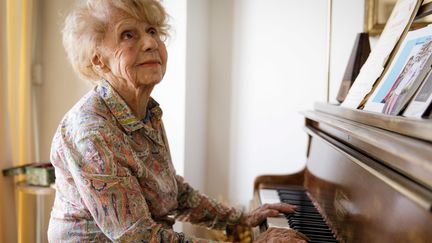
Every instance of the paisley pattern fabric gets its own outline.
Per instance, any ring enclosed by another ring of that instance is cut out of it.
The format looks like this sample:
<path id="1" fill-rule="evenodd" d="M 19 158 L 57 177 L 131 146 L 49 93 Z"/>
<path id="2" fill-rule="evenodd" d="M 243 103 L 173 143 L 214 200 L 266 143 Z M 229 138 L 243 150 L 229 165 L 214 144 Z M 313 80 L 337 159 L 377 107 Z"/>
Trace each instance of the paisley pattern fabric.
<path id="1" fill-rule="evenodd" d="M 51 161 L 55 168 L 57 193 L 51 215 L 48 234 L 50 242 L 210 242 L 203 239 L 198 239 L 186 236 L 182 233 L 174 232 L 172 228 L 175 219 L 187 221 L 213 228 L 222 228 L 228 225 L 238 224 L 242 212 L 213 200 L 195 190 L 176 174 L 171 161 L 170 152 L 162 121 L 162 111 L 156 101 L 150 99 L 145 120 L 138 120 L 124 101 L 106 81 L 102 80 L 97 86 L 80 100 L 64 117 L 54 136 L 51 153 Z"/>

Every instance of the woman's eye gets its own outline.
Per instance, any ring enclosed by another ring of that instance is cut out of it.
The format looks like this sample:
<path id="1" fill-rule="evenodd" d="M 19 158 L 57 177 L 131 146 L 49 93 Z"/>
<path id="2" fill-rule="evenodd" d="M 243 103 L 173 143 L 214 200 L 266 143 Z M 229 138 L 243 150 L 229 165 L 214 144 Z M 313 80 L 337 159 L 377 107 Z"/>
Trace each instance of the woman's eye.
<path id="1" fill-rule="evenodd" d="M 124 31 L 123 33 L 122 31 L 121 38 L 121 39 L 126 40 L 132 39 L 134 37 L 134 33 L 131 31 Z"/>
<path id="2" fill-rule="evenodd" d="M 147 32 L 149 34 L 153 36 L 158 34 L 157 29 L 152 27 L 148 29 Z"/>

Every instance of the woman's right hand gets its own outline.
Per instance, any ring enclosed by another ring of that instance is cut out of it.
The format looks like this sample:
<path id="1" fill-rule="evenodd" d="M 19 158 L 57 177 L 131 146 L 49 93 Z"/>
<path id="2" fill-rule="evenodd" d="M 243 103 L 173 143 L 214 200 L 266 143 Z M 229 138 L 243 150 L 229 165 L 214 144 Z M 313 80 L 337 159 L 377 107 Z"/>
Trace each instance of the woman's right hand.
<path id="1" fill-rule="evenodd" d="M 254 242 L 259 243 L 268 243 L 266 242 L 273 243 L 307 243 L 309 239 L 303 234 L 297 231 L 292 229 L 274 228 L 270 228 L 259 236 Z"/>

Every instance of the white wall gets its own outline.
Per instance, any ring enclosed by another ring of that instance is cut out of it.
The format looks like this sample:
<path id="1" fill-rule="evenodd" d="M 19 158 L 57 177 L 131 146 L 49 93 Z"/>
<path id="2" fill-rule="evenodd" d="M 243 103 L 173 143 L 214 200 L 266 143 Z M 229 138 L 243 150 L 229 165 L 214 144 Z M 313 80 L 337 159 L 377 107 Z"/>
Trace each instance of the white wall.
<path id="1" fill-rule="evenodd" d="M 226 201 L 228 198 L 229 180 L 228 182 L 230 159 L 230 137 L 231 129 L 230 122 L 232 102 L 232 73 L 233 17 L 233 7 L 235 1 L 227 0 L 210 0 L 209 37 L 209 68 L 208 107 L 207 116 L 208 120 L 207 141 L 206 180 L 206 193 L 214 197 L 223 197 Z"/>
<path id="2" fill-rule="evenodd" d="M 275 174 L 290 173 L 300 169 L 304 165 L 306 142 L 306 137 L 303 131 L 303 117 L 298 113 L 303 110 L 311 109 L 314 101 L 325 101 L 326 60 L 327 2 L 321 1 L 304 1 L 214 0 L 210 2 L 209 49 L 209 104 L 208 119 L 206 193 L 216 197 L 223 197 L 233 202 L 245 205 L 252 195 L 252 182 L 257 175 L 267 173 Z M 331 97 L 336 95 L 356 33 L 361 32 L 363 13 L 363 0 L 346 1 L 338 0 L 333 2 L 333 39 Z"/>
<path id="3" fill-rule="evenodd" d="M 340 83 L 343 77 L 347 63 L 353 47 L 355 39 L 357 34 L 363 31 L 364 0 L 333 0 L 333 18 L 332 45 L 331 60 L 330 83 L 330 94 L 331 102 L 337 102 L 336 98 L 339 88 Z"/>
<path id="4" fill-rule="evenodd" d="M 253 179 L 260 174 L 276 174 L 291 173 L 302 168 L 305 161 L 306 135 L 302 130 L 303 119 L 299 112 L 311 108 L 314 101 L 325 99 L 324 84 L 325 65 L 326 3 L 322 1 L 244 0 L 236 0 L 233 6 L 231 69 L 226 72 L 231 72 L 229 92 L 216 98 L 222 102 L 227 96 L 231 100 L 226 118 L 229 122 L 229 132 L 223 142 L 229 144 L 228 150 L 216 152 L 228 155 L 228 167 L 223 175 L 208 173 L 208 185 L 222 181 L 227 181 L 228 196 L 231 201 L 245 205 L 252 196 Z M 211 78 L 212 85 L 219 83 Z M 221 38 L 225 38 L 224 32 L 220 32 Z M 229 29 L 226 37 L 230 38 Z"/>
<path id="5" fill-rule="evenodd" d="M 205 173 L 207 148 L 206 144 L 207 132 L 208 86 L 209 53 L 208 49 L 209 45 L 209 0 L 187 0 L 187 28 L 186 63 L 186 103 L 185 132 L 185 159 L 184 164 L 185 168 L 184 173 L 185 179 L 198 190 L 204 191 L 205 183 Z"/>
<path id="6" fill-rule="evenodd" d="M 168 57 L 167 71 L 162 82 L 155 87 L 152 95 L 160 104 L 164 112 L 163 116 L 165 128 L 167 133 L 173 162 L 178 174 L 183 175 L 184 171 L 185 143 L 185 116 L 186 110 L 185 106 L 186 88 L 186 36 L 187 14 L 187 0 L 164 0 L 163 4 L 171 17 L 169 23 L 172 27 L 171 37 L 167 43 Z"/>

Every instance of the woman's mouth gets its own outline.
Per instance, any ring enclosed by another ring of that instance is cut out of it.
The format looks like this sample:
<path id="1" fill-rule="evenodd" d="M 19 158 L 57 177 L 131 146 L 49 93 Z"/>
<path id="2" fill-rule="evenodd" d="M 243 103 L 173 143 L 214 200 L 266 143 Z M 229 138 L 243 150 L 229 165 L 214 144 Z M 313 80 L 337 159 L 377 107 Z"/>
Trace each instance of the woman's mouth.
<path id="1" fill-rule="evenodd" d="M 156 66 L 161 64 L 159 60 L 148 60 L 143 62 L 142 62 L 137 65 L 139 66 Z"/>

